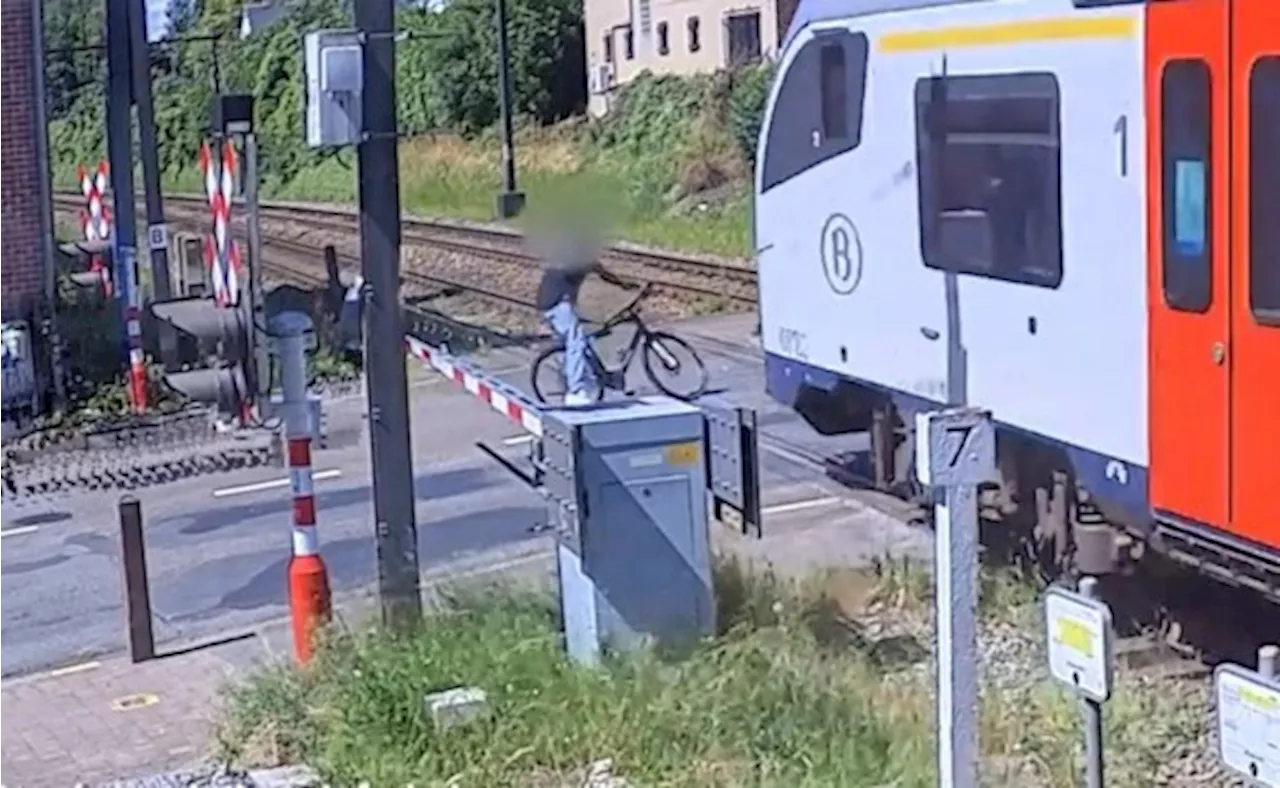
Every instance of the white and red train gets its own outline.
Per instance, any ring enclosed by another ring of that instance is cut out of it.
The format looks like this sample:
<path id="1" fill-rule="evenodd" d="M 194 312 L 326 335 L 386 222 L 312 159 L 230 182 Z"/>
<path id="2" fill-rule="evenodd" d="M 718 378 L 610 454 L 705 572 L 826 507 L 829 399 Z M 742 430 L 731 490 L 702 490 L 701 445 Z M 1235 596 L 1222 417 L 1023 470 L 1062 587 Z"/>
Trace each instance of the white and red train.
<path id="1" fill-rule="evenodd" d="M 784 46 L 760 138 L 754 208 L 768 390 L 825 434 L 871 430 L 877 481 L 887 487 L 913 485 L 909 413 L 945 402 L 988 407 L 999 425 L 1000 503 L 1008 513 L 1022 512 L 1054 556 L 1088 572 L 1116 571 L 1151 548 L 1280 601 L 1280 0 L 801 0 Z"/>

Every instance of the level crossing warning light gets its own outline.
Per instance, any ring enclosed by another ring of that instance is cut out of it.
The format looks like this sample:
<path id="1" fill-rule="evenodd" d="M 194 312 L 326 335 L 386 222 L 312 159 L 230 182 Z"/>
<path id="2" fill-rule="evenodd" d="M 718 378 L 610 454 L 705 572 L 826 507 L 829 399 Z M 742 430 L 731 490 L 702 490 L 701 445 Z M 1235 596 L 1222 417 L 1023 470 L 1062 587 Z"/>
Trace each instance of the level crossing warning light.
<path id="1" fill-rule="evenodd" d="M 203 353 L 207 348 L 216 362 L 209 368 L 165 373 L 165 384 L 194 401 L 212 405 L 224 412 L 243 415 L 245 406 L 252 398 L 252 347 L 253 335 L 244 309 L 237 307 L 219 307 L 212 298 L 190 297 L 154 303 L 151 308 L 154 317 L 195 338 Z"/>

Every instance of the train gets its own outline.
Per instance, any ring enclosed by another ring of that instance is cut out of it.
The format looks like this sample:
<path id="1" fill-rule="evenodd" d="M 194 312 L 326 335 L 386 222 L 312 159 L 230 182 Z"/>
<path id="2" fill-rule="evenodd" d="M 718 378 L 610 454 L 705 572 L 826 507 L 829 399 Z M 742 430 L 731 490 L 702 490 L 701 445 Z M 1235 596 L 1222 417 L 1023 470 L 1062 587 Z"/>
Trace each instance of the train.
<path id="1" fill-rule="evenodd" d="M 869 433 L 868 475 L 877 487 L 904 495 L 923 494 L 914 474 L 913 414 L 950 405 L 986 409 L 996 426 L 998 482 L 982 494 L 1011 527 L 1025 528 L 1037 556 L 1062 571 L 1098 575 L 1126 573 L 1157 555 L 1280 604 L 1280 149 L 1280 3 L 1275 0 L 801 0 L 783 42 L 758 138 L 753 215 L 767 391 L 823 435 Z"/>

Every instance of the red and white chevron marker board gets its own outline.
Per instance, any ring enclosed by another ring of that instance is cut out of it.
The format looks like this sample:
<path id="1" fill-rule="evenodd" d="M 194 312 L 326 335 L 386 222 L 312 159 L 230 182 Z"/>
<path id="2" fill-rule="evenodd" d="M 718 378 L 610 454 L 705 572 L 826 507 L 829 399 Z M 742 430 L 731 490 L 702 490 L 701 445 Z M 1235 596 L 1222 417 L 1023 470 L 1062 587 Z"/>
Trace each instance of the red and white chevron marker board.
<path id="1" fill-rule="evenodd" d="M 103 159 L 92 174 L 82 165 L 78 165 L 77 174 L 86 202 L 86 209 L 81 212 L 81 224 L 85 239 L 90 243 L 109 240 L 111 232 L 111 216 L 106 204 L 108 185 L 108 163 Z M 90 256 L 90 271 L 98 274 L 101 280 L 104 296 L 109 298 L 112 294 L 112 284 L 110 268 L 106 266 L 100 256 L 95 254 Z"/>
<path id="2" fill-rule="evenodd" d="M 448 378 L 530 433 L 538 437 L 543 436 L 542 414 L 532 401 L 512 387 L 495 379 L 490 375 L 472 364 L 449 355 L 446 350 L 432 346 L 412 336 L 406 335 L 405 340 L 406 353 Z"/>
<path id="3" fill-rule="evenodd" d="M 237 244 L 232 234 L 230 210 L 234 193 L 237 158 L 234 147 L 230 141 L 224 141 L 217 156 L 207 142 L 202 144 L 200 152 L 200 166 L 204 176 L 206 193 L 212 216 L 211 234 L 205 239 L 204 256 L 213 283 L 215 300 L 221 306 L 234 306 L 239 303 L 240 285 L 243 268 Z"/>

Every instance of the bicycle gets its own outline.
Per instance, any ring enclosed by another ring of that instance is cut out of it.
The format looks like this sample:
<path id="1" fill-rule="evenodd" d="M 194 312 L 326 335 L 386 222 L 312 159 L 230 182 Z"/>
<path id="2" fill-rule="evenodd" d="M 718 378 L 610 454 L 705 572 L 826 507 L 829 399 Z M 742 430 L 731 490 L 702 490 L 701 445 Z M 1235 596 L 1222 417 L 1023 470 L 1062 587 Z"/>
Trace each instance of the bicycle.
<path id="1" fill-rule="evenodd" d="M 708 382 L 707 370 L 701 358 L 688 342 L 670 333 L 650 329 L 639 315 L 638 306 L 651 290 L 650 282 L 624 307 L 602 323 L 600 328 L 587 334 L 587 361 L 595 375 L 597 383 L 594 393 L 596 402 L 602 400 L 606 389 L 626 392 L 626 373 L 638 354 L 642 351 L 645 375 L 659 390 L 677 399 L 692 400 L 704 392 Z M 544 404 L 562 403 L 565 390 L 564 361 L 564 343 L 558 342 L 536 356 L 531 367 L 531 379 L 534 395 Z M 596 341 L 610 335 L 616 327 L 633 323 L 636 329 L 629 342 L 621 351 L 618 366 L 610 368 L 605 365 L 595 347 Z M 694 386 L 680 387 L 660 377 L 659 372 L 678 374 L 685 369 L 693 369 Z M 682 352 L 688 356 L 688 361 L 682 363 L 678 355 Z M 546 382 L 539 381 L 544 374 Z"/>

